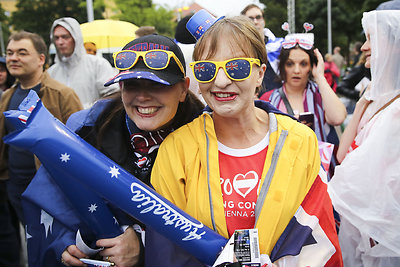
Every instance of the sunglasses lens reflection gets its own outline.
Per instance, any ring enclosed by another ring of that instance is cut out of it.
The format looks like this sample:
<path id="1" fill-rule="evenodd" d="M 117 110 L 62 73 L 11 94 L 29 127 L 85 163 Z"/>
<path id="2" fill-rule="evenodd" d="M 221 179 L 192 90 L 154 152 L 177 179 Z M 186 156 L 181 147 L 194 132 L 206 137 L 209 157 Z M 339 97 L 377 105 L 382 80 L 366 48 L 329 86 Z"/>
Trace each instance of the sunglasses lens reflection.
<path id="1" fill-rule="evenodd" d="M 238 60 L 232 60 L 226 63 L 225 68 L 227 72 L 231 79 L 244 79 L 248 77 L 249 77 L 250 73 L 251 67 L 250 63 L 246 60 L 240 59 L 236 59 Z"/>
<path id="2" fill-rule="evenodd" d="M 206 82 L 212 80 L 216 72 L 216 66 L 214 63 L 208 62 L 199 62 L 194 65 L 194 74 L 196 78 L 200 81 L 202 81 Z"/>
<path id="3" fill-rule="evenodd" d="M 130 68 L 135 61 L 136 59 L 136 55 L 135 53 L 127 52 L 122 52 L 116 55 L 115 62 L 117 68 L 124 69 Z"/>
<path id="4" fill-rule="evenodd" d="M 227 61 L 224 66 L 226 72 L 230 79 L 235 80 L 241 80 L 245 79 L 249 77 L 251 72 L 251 64 L 248 60 L 242 59 L 232 59 L 234 60 Z M 209 82 L 215 77 L 217 69 L 217 65 L 212 62 L 198 62 L 193 66 L 195 78 L 202 82 Z"/>
<path id="5" fill-rule="evenodd" d="M 148 65 L 149 66 L 156 69 L 160 69 L 165 67 L 168 63 L 168 59 L 169 57 L 167 53 L 160 51 L 153 51 L 145 54 L 145 60 Z"/>

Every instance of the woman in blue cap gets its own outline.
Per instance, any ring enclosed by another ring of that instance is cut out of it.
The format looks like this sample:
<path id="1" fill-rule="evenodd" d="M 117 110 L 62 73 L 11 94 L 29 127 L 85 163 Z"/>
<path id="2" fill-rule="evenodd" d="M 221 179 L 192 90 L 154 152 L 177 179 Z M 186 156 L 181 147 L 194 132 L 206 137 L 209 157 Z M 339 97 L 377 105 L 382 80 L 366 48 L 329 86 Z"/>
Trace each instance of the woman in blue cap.
<path id="1" fill-rule="evenodd" d="M 108 81 L 105 85 L 120 83 L 121 92 L 111 98 L 96 102 L 92 108 L 73 114 L 66 124 L 85 140 L 143 182 L 149 184 L 151 170 L 159 147 L 164 138 L 182 125 L 190 121 L 201 111 L 204 106 L 188 89 L 189 80 L 186 76 L 185 61 L 182 52 L 172 39 L 159 35 L 149 35 L 131 41 L 119 52 L 115 53 L 114 58 L 115 67 L 120 70 L 119 74 Z M 112 211 L 120 225 L 129 225 L 123 234 L 114 238 L 97 240 L 96 246 L 105 248 L 98 254 L 96 259 L 112 262 L 117 266 L 144 266 L 143 246 L 136 235 L 132 225 L 136 224 L 143 225 L 114 207 Z M 32 266 L 57 266 L 63 264 L 69 266 L 86 266 L 79 258 L 88 258 L 77 246 L 75 240 L 75 233 L 65 228 L 65 233 L 56 239 L 50 247 L 44 248 L 43 259 L 38 255 L 29 255 L 29 260 Z M 24 195 L 35 190 L 41 190 L 35 186 L 36 176 Z M 54 220 L 57 220 L 57 215 L 60 211 L 55 210 Z M 31 239 L 27 246 L 34 246 L 39 244 L 32 243 Z M 48 262 L 49 257 L 52 262 Z"/>

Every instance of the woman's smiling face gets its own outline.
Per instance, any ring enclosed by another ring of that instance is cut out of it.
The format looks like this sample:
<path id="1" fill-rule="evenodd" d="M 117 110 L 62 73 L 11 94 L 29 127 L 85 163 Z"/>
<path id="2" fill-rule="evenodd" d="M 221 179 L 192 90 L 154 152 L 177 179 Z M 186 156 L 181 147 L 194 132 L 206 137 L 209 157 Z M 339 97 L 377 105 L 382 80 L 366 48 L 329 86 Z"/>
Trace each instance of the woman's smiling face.
<path id="1" fill-rule="evenodd" d="M 215 79 L 207 83 L 199 83 L 200 90 L 203 97 L 207 103 L 216 114 L 225 117 L 235 117 L 241 114 L 247 109 L 254 106 L 254 101 L 256 88 L 261 85 L 266 67 L 263 63 L 261 67 L 253 64 L 250 77 L 242 81 L 233 81 L 227 76 L 222 68 L 218 69 Z M 241 57 L 252 58 L 255 56 L 246 54 L 240 46 L 236 44 L 229 44 L 229 36 L 224 36 L 220 38 L 226 38 L 226 42 L 218 42 L 216 53 L 210 58 L 205 58 L 208 53 L 207 48 L 199 59 L 200 60 L 225 61 L 229 59 Z"/>
<path id="2" fill-rule="evenodd" d="M 132 79 L 130 80 L 125 80 L 122 84 L 121 95 L 123 104 L 127 114 L 131 120 L 135 123 L 138 128 L 145 131 L 153 131 L 161 129 L 168 125 L 174 117 L 177 111 L 179 103 L 185 100 L 187 92 L 186 82 L 179 82 L 175 85 L 169 86 L 143 79 Z"/>

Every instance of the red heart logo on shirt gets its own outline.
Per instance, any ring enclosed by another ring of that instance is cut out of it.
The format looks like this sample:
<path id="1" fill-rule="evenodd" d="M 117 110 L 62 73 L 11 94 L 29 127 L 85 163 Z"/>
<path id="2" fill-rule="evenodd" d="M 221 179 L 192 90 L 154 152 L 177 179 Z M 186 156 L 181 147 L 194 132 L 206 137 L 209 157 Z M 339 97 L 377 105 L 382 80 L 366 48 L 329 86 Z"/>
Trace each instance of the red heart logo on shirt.
<path id="1" fill-rule="evenodd" d="M 257 186 L 258 180 L 259 180 L 258 175 L 255 171 L 250 171 L 245 174 L 246 175 L 240 174 L 240 173 L 235 176 L 233 180 L 233 187 L 236 192 L 244 198 Z"/>

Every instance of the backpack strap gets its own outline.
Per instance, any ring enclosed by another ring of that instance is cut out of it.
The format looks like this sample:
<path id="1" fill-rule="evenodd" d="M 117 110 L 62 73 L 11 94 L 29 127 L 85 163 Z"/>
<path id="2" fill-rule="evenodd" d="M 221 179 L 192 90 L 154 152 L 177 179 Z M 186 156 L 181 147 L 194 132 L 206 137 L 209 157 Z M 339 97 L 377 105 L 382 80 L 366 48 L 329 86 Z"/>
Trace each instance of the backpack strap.
<path id="1" fill-rule="evenodd" d="M 287 110 L 288 114 L 294 116 L 294 113 L 292 108 L 284 92 L 282 87 L 278 89 L 278 91 L 280 95 L 283 102 L 284 103 Z"/>
<path id="2" fill-rule="evenodd" d="M 400 94 L 398 95 L 393 98 L 383 106 L 374 113 L 374 115 L 368 120 L 372 120 L 373 117 L 378 114 L 378 113 L 384 109 L 392 103 L 397 99 L 400 97 Z"/>

